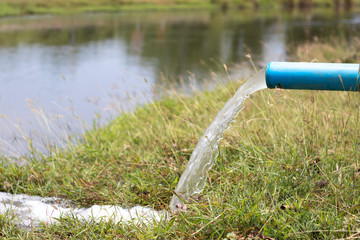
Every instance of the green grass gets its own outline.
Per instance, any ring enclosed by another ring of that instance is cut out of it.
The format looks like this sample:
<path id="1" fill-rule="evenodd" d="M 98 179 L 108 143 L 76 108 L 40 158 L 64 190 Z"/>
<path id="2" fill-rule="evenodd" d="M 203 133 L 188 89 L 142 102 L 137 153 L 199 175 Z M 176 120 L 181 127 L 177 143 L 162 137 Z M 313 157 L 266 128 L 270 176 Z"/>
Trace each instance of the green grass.
<path id="1" fill-rule="evenodd" d="M 45 225 L 39 230 L 30 232 L 17 228 L 10 214 L 0 215 L 0 236 L 9 239 L 109 239 L 117 238 L 142 239 L 158 238 L 163 239 L 221 239 L 227 236 L 262 238 L 266 236 L 278 239 L 328 239 L 345 238 L 354 239 L 360 237 L 360 165 L 360 102 L 359 93 L 339 92 L 264 90 L 252 95 L 247 101 L 243 110 L 220 144 L 220 155 L 211 171 L 204 192 L 188 203 L 188 211 L 178 213 L 169 221 L 146 226 L 132 225 L 119 225 L 112 223 L 85 223 L 69 218 L 64 218 L 56 225 Z M 11 165 L 3 155 L 0 170 L 1 191 L 34 195 L 63 197 L 80 206 L 89 206 L 93 204 L 115 204 L 127 207 L 139 204 L 149 206 L 159 210 L 167 210 L 173 191 L 198 140 L 216 114 L 239 86 L 239 81 L 221 86 L 212 91 L 200 92 L 189 97 L 177 95 L 140 107 L 133 113 L 124 114 L 106 126 L 88 132 L 81 143 L 66 150 L 53 150 L 49 156 L 26 156 L 29 162 L 26 166 Z"/>
<path id="2" fill-rule="evenodd" d="M 307 0 L 297 0 L 293 1 L 279 0 L 274 1 L 266 0 L 181 0 L 33 0 L 29 1 L 25 0 L 0 0 L 0 16 L 26 15 L 33 14 L 72 14 L 80 12 L 106 12 L 129 11 L 180 10 L 206 9 L 217 8 L 229 9 L 260 8 L 266 9 L 270 8 L 277 9 L 283 6 L 287 3 L 294 6 L 301 6 L 301 2 L 310 2 Z M 311 5 L 318 7 L 334 7 L 333 1 L 323 0 L 311 0 Z M 359 5 L 360 1 L 358 0 L 351 1 L 353 5 Z"/>
<path id="3" fill-rule="evenodd" d="M 106 12 L 129 11 L 138 11 L 161 10 L 181 10 L 204 9 L 214 8 L 214 5 L 208 0 L 193 0 L 175 1 L 171 0 L 161 1 L 154 0 L 142 1 L 124 1 L 102 0 L 97 0 L 93 1 L 87 0 L 69 0 L 65 1 L 55 0 L 50 1 L 44 0 L 35 0 L 31 1 L 19 0 L 14 1 L 10 0 L 0 0 L 0 16 L 22 15 L 37 14 L 72 14 L 82 12 Z"/>

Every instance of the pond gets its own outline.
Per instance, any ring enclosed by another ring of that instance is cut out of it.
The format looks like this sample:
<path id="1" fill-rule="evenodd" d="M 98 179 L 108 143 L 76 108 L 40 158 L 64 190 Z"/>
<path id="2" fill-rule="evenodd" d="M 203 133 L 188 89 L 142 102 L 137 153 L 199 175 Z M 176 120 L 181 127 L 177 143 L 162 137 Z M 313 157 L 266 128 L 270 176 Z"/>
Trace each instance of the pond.
<path id="1" fill-rule="evenodd" d="M 264 66 L 270 61 L 289 60 L 288 50 L 306 41 L 312 41 L 314 37 L 329 38 L 334 35 L 349 37 L 359 31 L 360 15 L 356 12 L 335 12 L 329 9 L 303 12 L 299 11 L 285 12 L 223 11 L 187 11 L 96 14 L 84 14 L 64 16 L 40 16 L 5 18 L 0 19 L 0 148 L 2 152 L 15 157 L 27 150 L 29 139 L 34 139 L 33 144 L 41 146 L 71 138 L 72 133 L 80 134 L 90 127 L 106 123 L 110 119 L 124 111 L 131 111 L 137 106 L 158 98 L 162 90 L 171 88 L 176 92 L 188 94 L 195 90 L 202 90 L 229 79 L 247 78 L 254 70 L 247 54 L 251 54 L 252 59 L 258 68 Z"/>

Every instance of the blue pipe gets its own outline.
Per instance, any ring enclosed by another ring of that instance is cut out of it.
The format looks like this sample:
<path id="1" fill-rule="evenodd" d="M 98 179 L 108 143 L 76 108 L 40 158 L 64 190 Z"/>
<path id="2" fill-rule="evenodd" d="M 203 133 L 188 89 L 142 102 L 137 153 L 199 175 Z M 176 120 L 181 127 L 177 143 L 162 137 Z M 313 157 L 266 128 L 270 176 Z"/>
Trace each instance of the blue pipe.
<path id="1" fill-rule="evenodd" d="M 360 69 L 360 64 L 323 63 L 283 62 L 271 62 L 267 64 L 266 73 L 266 83 L 268 88 L 298 89 L 321 90 L 346 91 L 360 91 L 360 81 L 359 77 Z"/>

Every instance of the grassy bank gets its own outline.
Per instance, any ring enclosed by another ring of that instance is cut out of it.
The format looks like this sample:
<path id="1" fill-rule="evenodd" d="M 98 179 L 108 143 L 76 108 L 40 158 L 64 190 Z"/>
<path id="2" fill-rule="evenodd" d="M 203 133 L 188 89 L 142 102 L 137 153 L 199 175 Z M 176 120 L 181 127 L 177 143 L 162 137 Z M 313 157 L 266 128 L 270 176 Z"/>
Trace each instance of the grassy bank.
<path id="1" fill-rule="evenodd" d="M 210 172 L 206 187 L 202 194 L 189 203 L 187 212 L 178 213 L 169 222 L 145 226 L 104 223 L 85 223 L 69 218 L 60 219 L 59 224 L 42 227 L 39 231 L 28 232 L 15 227 L 10 214 L 0 215 L 0 237 L 12 239 L 73 239 L 118 238 L 141 239 L 157 238 L 164 239 L 215 239 L 219 238 L 238 239 L 242 237 L 288 239 L 325 239 L 346 238 L 353 239 L 359 237 L 360 189 L 360 102 L 359 93 L 304 91 L 264 90 L 251 96 L 243 110 L 220 144 L 220 154 L 215 165 Z M 161 100 L 137 109 L 134 113 L 124 114 L 104 128 L 96 129 L 87 133 L 82 143 L 65 151 L 52 151 L 51 156 L 28 156 L 29 165 L 21 166 L 10 164 L 4 156 L 0 168 L 1 191 L 34 195 L 63 197 L 80 206 L 89 206 L 93 204 L 115 204 L 127 207 L 139 204 L 159 209 L 167 209 L 173 191 L 198 140 L 216 114 L 239 86 L 239 81 L 188 97 L 179 95 Z M 315 42 L 301 47 L 327 50 L 325 45 Z"/>
<path id="2" fill-rule="evenodd" d="M 278 0 L 274 1 L 264 0 L 181 0 L 96 0 L 68 0 L 64 1 L 58 0 L 34 0 L 30 1 L 22 0 L 0 0 L 0 16 L 26 15 L 33 14 L 71 14 L 81 12 L 106 12 L 129 11 L 160 10 L 188 10 L 201 9 L 220 8 L 224 9 L 265 8 L 263 9 L 285 7 L 289 8 L 296 7 L 348 7 L 360 4 L 359 0 L 346 1 L 308 0 Z"/>
<path id="3" fill-rule="evenodd" d="M 12 214 L 0 215 L 0 237 L 10 239 L 70 239 L 123 238 L 138 239 L 161 238 L 210 239 L 219 238 L 238 239 L 257 236 L 264 239 L 268 237 L 279 239 L 330 239 L 343 238 L 354 239 L 360 237 L 359 225 L 360 161 L 360 102 L 359 93 L 306 91 L 264 90 L 251 95 L 236 121 L 220 143 L 220 155 L 210 173 L 205 190 L 188 204 L 188 211 L 176 214 L 169 222 L 147 226 L 131 225 L 119 225 L 111 223 L 85 223 L 66 217 L 55 225 L 43 226 L 41 230 L 29 232 L 18 228 L 14 223 Z M 167 210 L 174 189 L 198 140 L 217 113 L 236 90 L 241 82 L 232 82 L 226 86 L 222 85 L 211 91 L 197 93 L 189 97 L 178 95 L 163 99 L 139 108 L 133 113 L 124 114 L 105 127 L 88 132 L 80 144 L 71 146 L 66 150 L 52 150 L 50 156 L 34 155 L 23 156 L 29 163 L 24 166 L 10 163 L 6 157 L 0 155 L 0 191 L 33 195 L 61 197 L 72 201 L 75 205 L 82 206 L 113 204 L 129 207 L 139 204 L 146 205 L 159 210 Z M 359 38 L 335 38 L 323 40 L 316 39 L 290 50 L 296 61 L 345 62 L 359 62 Z"/>

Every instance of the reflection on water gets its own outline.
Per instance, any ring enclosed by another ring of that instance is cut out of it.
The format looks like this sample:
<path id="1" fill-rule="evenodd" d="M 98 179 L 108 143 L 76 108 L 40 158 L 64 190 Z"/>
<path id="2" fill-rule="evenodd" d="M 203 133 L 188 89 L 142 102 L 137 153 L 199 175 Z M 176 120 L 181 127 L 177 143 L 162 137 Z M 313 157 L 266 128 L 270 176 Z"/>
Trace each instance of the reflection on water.
<path id="1" fill-rule="evenodd" d="M 47 118 L 54 118 L 63 127 L 62 132 L 81 126 L 85 123 L 72 121 L 78 117 L 90 124 L 97 111 L 103 116 L 114 110 L 130 110 L 137 104 L 150 101 L 154 98 L 152 86 L 165 84 L 164 79 L 173 83 L 176 89 L 189 92 L 193 88 L 203 88 L 215 81 L 211 76 L 211 72 L 217 73 L 219 79 L 224 73 L 223 64 L 228 64 L 232 78 L 249 75 L 252 70 L 245 55 L 249 53 L 258 65 L 264 65 L 268 61 L 288 59 L 287 50 L 302 42 L 311 40 L 316 36 L 321 38 L 340 34 L 346 37 L 359 30 L 360 16 L 354 12 L 342 13 L 328 12 L 280 13 L 203 11 L 199 12 L 172 12 L 109 14 L 87 14 L 71 16 L 42 16 L 0 19 L 0 114 L 6 115 L 8 119 L 2 119 L 4 125 L 0 130 L 0 137 L 19 149 L 16 144 L 22 139 L 14 137 L 14 124 L 24 130 L 24 135 L 38 136 L 49 130 Z M 40 106 L 47 113 L 48 117 L 41 116 Z M 36 116 L 30 112 L 37 112 L 41 127 L 37 122 Z M 52 132 L 54 136 L 59 137 L 60 133 Z M 31 110 L 28 105 L 37 107 Z M 70 121 L 70 125 L 63 124 Z"/>

